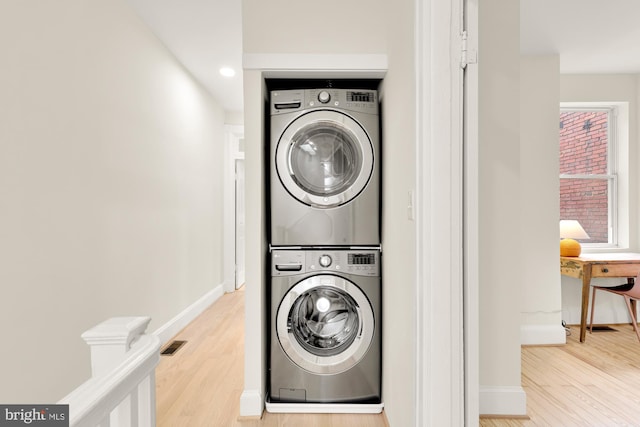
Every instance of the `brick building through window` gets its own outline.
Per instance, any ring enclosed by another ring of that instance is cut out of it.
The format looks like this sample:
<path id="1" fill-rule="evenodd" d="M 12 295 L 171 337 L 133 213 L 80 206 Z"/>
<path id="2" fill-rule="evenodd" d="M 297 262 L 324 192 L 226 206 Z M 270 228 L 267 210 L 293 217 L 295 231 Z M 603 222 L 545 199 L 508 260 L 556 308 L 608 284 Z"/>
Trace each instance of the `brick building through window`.
<path id="1" fill-rule="evenodd" d="M 610 109 L 597 109 L 599 110 L 561 111 L 560 118 L 560 219 L 577 219 L 591 238 L 583 243 L 612 243 L 611 222 L 611 206 L 616 176 L 612 174 L 610 158 Z"/>

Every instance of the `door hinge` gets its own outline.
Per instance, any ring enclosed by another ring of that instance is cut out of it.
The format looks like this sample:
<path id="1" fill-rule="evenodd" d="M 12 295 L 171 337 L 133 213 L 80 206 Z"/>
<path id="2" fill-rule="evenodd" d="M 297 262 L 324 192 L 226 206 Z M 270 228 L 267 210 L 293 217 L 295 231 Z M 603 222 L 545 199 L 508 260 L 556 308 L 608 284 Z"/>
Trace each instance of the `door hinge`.
<path id="1" fill-rule="evenodd" d="M 467 65 L 472 64 L 477 64 L 477 51 L 474 49 L 468 49 L 468 35 L 466 30 L 461 33 L 461 57 L 460 66 L 464 69 Z"/>

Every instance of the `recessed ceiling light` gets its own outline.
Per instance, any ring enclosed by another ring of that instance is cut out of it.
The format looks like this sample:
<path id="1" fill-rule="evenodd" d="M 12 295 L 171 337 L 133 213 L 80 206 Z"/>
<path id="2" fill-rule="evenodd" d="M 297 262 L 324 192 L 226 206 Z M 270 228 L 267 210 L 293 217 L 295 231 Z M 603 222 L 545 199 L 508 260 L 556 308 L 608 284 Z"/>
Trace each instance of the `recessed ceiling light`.
<path id="1" fill-rule="evenodd" d="M 219 71 L 222 76 L 227 77 L 233 77 L 235 74 L 235 70 L 229 67 L 224 67 L 219 70 Z"/>

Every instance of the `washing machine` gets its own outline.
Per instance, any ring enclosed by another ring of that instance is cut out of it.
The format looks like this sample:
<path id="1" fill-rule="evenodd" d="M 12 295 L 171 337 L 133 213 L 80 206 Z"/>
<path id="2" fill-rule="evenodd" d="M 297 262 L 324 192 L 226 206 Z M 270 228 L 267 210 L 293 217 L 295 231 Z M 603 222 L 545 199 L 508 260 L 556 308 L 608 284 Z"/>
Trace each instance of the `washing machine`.
<path id="1" fill-rule="evenodd" d="M 377 90 L 315 89 L 271 91 L 270 96 L 270 197 L 271 246 L 376 245 L 380 244 L 379 202 L 380 198 L 379 111 Z"/>
<path id="2" fill-rule="evenodd" d="M 354 403 L 381 404 L 381 311 L 380 252 L 376 250 L 349 249 L 335 250 L 315 250 L 272 250 L 271 277 L 271 327 L 269 377 L 269 402 L 305 403 Z"/>

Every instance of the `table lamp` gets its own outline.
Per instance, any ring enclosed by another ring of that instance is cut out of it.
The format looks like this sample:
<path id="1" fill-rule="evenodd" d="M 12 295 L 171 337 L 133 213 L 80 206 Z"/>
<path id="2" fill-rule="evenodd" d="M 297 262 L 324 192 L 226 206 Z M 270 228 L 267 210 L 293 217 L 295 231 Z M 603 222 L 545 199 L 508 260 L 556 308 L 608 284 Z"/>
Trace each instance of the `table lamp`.
<path id="1" fill-rule="evenodd" d="M 562 239 L 560 242 L 560 255 L 567 257 L 576 257 L 580 255 L 581 251 L 580 243 L 573 239 L 589 239 L 589 236 L 577 220 L 560 220 L 560 238 Z"/>

